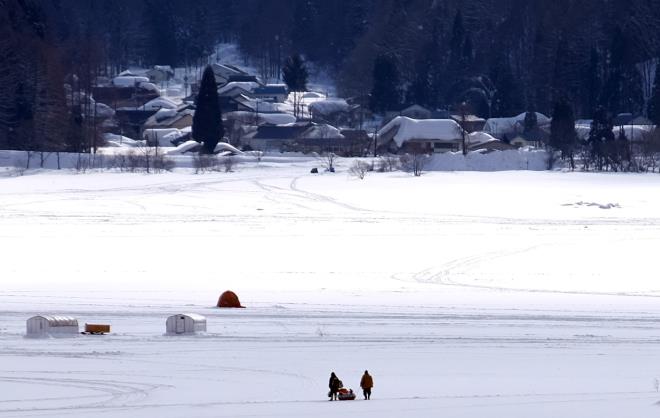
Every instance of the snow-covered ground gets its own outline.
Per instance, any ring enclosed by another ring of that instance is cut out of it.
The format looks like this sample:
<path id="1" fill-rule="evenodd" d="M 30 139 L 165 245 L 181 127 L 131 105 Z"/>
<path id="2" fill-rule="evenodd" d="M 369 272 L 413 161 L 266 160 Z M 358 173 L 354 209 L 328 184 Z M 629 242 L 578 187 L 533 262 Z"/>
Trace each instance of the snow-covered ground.
<path id="1" fill-rule="evenodd" d="M 545 172 L 427 173 L 418 179 L 403 173 L 370 173 L 361 181 L 347 175 L 345 160 L 334 174 L 308 175 L 316 161 L 245 164 L 232 173 L 194 175 L 184 171 L 157 175 L 109 173 L 44 172 L 0 179 L 0 417 L 331 417 L 340 416 L 371 417 L 651 417 L 659 414 L 660 314 L 656 253 L 660 243 L 660 176 Z M 26 318 L 38 314 L 70 314 L 83 323 L 111 323 L 112 335 L 49 339 L 24 339 Z M 327 403 L 327 379 L 331 370 L 356 391 L 362 371 L 368 368 L 376 381 L 371 401 Z M 166 316 L 183 312 L 200 313 L 208 318 L 208 333 L 192 337 L 164 337 Z M 247 310 L 227 311 L 213 308 L 221 291 L 236 290 Z"/>

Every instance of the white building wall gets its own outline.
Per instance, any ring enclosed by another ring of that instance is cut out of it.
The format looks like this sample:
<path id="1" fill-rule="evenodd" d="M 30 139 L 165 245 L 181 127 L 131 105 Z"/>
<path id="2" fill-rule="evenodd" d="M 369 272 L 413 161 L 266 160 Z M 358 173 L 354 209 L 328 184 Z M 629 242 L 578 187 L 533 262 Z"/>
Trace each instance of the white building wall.
<path id="1" fill-rule="evenodd" d="M 33 336 L 44 335 L 75 335 L 79 333 L 79 329 L 78 322 L 74 318 L 66 317 L 35 316 L 27 320 L 26 327 L 27 335 Z"/>
<path id="2" fill-rule="evenodd" d="M 193 334 L 197 332 L 206 332 L 206 319 L 200 315 L 186 314 L 177 314 L 169 317 L 166 322 L 166 333 L 172 335 Z"/>

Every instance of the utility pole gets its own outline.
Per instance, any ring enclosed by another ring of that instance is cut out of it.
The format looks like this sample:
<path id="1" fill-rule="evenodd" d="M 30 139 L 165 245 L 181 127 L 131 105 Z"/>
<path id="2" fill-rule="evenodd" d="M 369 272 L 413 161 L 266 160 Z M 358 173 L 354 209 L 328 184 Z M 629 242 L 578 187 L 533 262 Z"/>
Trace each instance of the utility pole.
<path id="1" fill-rule="evenodd" d="M 462 102 L 459 107 L 459 109 L 461 120 L 460 129 L 462 137 L 462 153 L 464 156 L 468 154 L 467 145 L 467 133 L 465 129 L 467 117 L 467 104 L 464 102 Z"/>

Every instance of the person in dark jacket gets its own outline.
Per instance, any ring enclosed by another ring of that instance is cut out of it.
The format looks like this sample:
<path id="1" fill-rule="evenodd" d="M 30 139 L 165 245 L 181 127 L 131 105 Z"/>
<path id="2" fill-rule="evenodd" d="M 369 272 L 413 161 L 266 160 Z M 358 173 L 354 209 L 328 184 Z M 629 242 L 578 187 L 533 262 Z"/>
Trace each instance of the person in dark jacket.
<path id="1" fill-rule="evenodd" d="M 360 386 L 363 390 L 364 399 L 369 400 L 371 395 L 371 391 L 373 387 L 373 379 L 372 377 L 366 369 L 360 381 Z"/>
<path id="2" fill-rule="evenodd" d="M 342 383 L 333 371 L 330 376 L 329 383 L 329 389 L 330 389 L 329 393 L 330 401 L 335 400 L 337 400 L 338 392 L 341 387 L 342 387 Z"/>

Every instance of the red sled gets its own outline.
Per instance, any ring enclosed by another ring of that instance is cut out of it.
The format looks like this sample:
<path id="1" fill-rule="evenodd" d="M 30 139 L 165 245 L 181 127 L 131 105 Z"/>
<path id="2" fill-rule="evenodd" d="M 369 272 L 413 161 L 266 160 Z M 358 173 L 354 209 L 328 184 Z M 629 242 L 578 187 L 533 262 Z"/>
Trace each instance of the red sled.
<path id="1" fill-rule="evenodd" d="M 338 397 L 337 395 L 338 400 L 344 401 L 349 400 L 355 400 L 356 396 L 352 389 L 340 388 L 338 392 Z"/>

